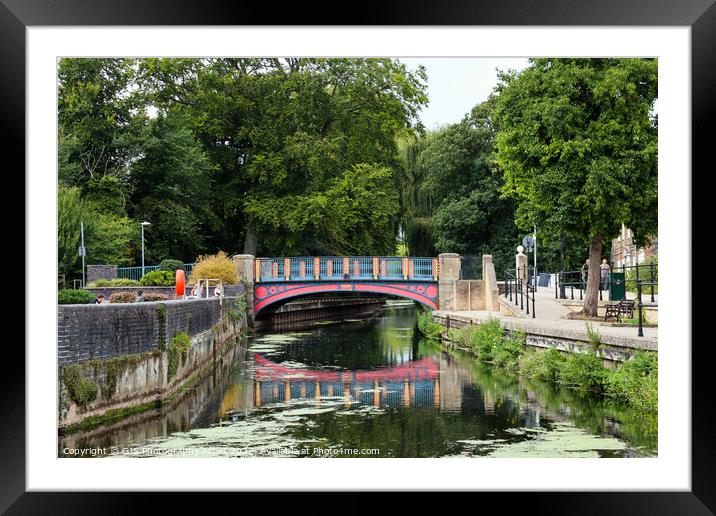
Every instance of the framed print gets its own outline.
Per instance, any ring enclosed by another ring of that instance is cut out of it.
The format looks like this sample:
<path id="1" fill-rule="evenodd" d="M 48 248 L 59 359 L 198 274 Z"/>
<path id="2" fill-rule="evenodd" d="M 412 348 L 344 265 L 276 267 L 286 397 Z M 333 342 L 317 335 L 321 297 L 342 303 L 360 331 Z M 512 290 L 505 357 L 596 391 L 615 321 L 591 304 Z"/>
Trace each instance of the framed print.
<path id="1" fill-rule="evenodd" d="M 691 171 L 706 167 L 707 129 L 713 119 L 715 6 L 709 0 L 666 6 L 651 2 L 509 4 L 418 5 L 399 15 L 389 3 L 376 10 L 360 9 L 348 20 L 314 18 L 310 10 L 216 3 L 145 4 L 0 0 L 3 146 L 26 170 L 26 351 L 7 346 L 3 411 L 1 509 L 10 513 L 92 511 L 94 503 L 130 511 L 138 491 L 515 491 L 541 513 L 610 511 L 708 514 L 716 506 L 709 425 L 708 346 L 692 346 Z"/>

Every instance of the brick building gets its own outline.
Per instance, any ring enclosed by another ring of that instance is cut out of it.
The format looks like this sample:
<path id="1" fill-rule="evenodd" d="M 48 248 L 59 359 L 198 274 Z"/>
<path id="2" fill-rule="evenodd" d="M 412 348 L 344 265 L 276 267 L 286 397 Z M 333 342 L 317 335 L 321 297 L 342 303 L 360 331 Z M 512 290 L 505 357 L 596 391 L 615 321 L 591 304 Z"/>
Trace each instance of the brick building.
<path id="1" fill-rule="evenodd" d="M 641 263 L 649 257 L 658 255 L 658 237 L 654 237 L 648 246 L 638 248 L 634 243 L 633 232 L 629 229 L 622 225 L 621 233 L 618 237 L 612 240 L 611 247 L 611 261 L 613 266 L 634 265 L 638 262 Z"/>

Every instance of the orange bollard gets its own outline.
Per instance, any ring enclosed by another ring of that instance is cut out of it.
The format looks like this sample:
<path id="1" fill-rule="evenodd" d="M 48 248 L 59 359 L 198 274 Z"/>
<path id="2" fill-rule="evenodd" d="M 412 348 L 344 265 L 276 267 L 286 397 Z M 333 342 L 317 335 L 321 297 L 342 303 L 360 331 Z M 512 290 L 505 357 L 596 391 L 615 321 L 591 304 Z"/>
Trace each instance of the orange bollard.
<path id="1" fill-rule="evenodd" d="M 181 269 L 177 269 L 175 272 L 175 290 L 176 296 L 185 296 L 185 272 Z"/>

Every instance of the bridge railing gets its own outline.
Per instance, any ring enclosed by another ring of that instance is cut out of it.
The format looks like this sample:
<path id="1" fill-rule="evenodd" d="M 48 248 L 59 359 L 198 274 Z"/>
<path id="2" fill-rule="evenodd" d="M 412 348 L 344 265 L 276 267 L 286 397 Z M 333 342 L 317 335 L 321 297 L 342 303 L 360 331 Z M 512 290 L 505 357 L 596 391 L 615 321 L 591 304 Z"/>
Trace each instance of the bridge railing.
<path id="1" fill-rule="evenodd" d="M 303 257 L 286 257 L 256 258 L 254 264 L 254 278 L 256 283 L 264 282 L 354 280 L 382 280 L 391 281 L 410 280 L 437 281 L 439 274 L 438 258 L 361 256 L 335 256 L 317 257 L 305 256 Z"/>

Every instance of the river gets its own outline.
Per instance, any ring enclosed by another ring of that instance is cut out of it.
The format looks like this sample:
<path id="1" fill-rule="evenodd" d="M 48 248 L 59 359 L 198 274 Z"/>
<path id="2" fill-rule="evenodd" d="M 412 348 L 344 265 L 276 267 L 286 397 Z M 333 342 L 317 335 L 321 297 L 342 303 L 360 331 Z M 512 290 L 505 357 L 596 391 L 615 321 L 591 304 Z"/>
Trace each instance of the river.
<path id="1" fill-rule="evenodd" d="M 476 361 L 473 357 L 457 352 L 448 352 L 439 344 L 419 336 L 414 306 L 397 303 L 371 319 L 347 319 L 316 324 L 304 329 L 254 335 L 237 344 L 212 372 L 167 409 L 133 417 L 113 427 L 68 435 L 60 439 L 59 454 L 66 457 L 68 448 L 103 447 L 103 456 L 260 457 L 435 457 L 462 456 L 485 457 L 646 457 L 657 455 L 656 416 L 646 416 L 628 407 L 590 397 L 543 382 L 531 381 Z"/>

